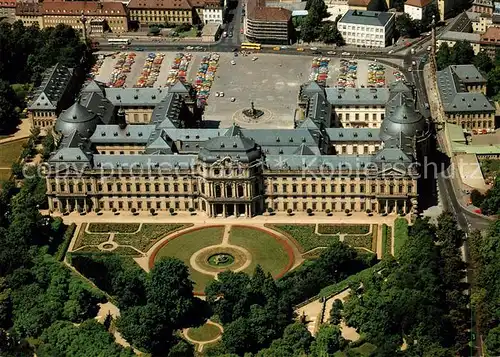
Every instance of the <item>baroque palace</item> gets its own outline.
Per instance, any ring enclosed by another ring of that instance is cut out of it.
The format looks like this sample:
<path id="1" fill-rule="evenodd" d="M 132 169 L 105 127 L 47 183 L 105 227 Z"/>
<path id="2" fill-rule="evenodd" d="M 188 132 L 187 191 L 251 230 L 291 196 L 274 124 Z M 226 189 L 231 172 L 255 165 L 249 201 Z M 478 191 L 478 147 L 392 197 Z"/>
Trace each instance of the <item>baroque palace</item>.
<path id="1" fill-rule="evenodd" d="M 227 128 L 209 129 L 203 127 L 191 90 L 179 82 L 169 88 L 106 88 L 102 83 L 91 81 L 85 85 L 74 104 L 59 113 L 54 126 L 58 139 L 58 149 L 51 156 L 46 167 L 47 193 L 50 209 L 62 211 L 103 209 L 123 211 L 152 209 L 205 212 L 209 216 L 252 216 L 261 214 L 270 208 L 276 211 L 367 211 L 386 213 L 396 212 L 415 213 L 418 209 L 419 162 L 432 151 L 432 130 L 430 122 L 419 113 L 412 90 L 402 83 L 397 83 L 378 95 L 386 101 L 382 122 L 376 91 L 349 89 L 341 92 L 337 89 L 320 87 L 314 82 L 303 85 L 298 96 L 298 106 L 306 118 L 296 123 L 293 129 L 246 129 L 235 124 Z M 348 103 L 353 98 L 359 98 L 356 108 L 365 107 L 370 114 L 365 117 L 378 125 L 345 125 Z M 338 105 L 344 116 L 340 121 L 335 110 Z"/>

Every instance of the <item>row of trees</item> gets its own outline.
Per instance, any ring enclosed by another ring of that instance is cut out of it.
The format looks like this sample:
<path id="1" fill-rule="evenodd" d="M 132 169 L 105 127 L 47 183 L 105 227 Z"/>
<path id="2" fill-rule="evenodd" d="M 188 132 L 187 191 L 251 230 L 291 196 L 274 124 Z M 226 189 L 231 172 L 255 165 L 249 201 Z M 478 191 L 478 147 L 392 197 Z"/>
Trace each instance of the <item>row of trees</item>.
<path id="1" fill-rule="evenodd" d="M 62 220 L 41 216 L 38 207 L 45 202 L 45 181 L 37 176 L 24 180 L 22 187 L 19 191 L 12 182 L 3 183 L 0 195 L 0 355 L 8 357 L 31 356 L 35 354 L 40 357 L 59 356 L 73 356 L 80 357 L 103 354 L 114 357 L 126 357 L 135 355 L 131 349 L 124 349 L 115 343 L 113 338 L 103 325 L 94 321 L 98 308 L 98 303 L 104 301 L 104 295 L 73 273 L 53 256 L 59 250 L 65 230 Z"/>
<path id="2" fill-rule="evenodd" d="M 474 232 L 470 235 L 470 251 L 473 264 L 474 285 L 471 299 L 479 331 L 485 338 L 485 343 L 488 356 L 493 356 L 500 355 L 500 276 L 498 272 L 500 271 L 500 220 L 496 220 L 487 231 L 482 233 L 478 231 Z"/>
<path id="3" fill-rule="evenodd" d="M 342 16 L 338 16 L 335 21 L 324 21 L 324 19 L 330 16 L 327 10 L 327 6 L 323 0 L 308 0 L 306 6 L 306 10 L 308 10 L 308 15 L 295 23 L 296 27 L 300 27 L 300 32 L 299 37 L 302 41 L 310 43 L 318 40 L 328 44 L 335 44 L 340 46 L 345 44 L 343 37 L 337 28 L 337 23 Z"/>
<path id="4" fill-rule="evenodd" d="M 493 215 L 500 214 L 500 178 L 496 177 L 493 187 L 488 190 L 485 194 L 483 194 L 477 190 L 473 190 L 471 193 L 471 200 L 474 206 L 481 208 L 481 212 L 486 215 Z"/>

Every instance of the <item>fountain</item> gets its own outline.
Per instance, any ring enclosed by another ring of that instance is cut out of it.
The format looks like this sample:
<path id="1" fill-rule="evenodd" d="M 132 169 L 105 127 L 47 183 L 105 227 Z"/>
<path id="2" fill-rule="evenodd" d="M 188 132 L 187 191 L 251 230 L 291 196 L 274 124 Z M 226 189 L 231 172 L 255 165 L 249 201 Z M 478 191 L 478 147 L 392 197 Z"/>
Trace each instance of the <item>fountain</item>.
<path id="1" fill-rule="evenodd" d="M 255 120 L 259 118 L 264 115 L 264 111 L 257 109 L 255 109 L 254 103 L 252 100 L 251 104 L 251 108 L 244 109 L 242 112 L 248 119 L 252 119 Z"/>
<path id="2" fill-rule="evenodd" d="M 234 263 L 234 258 L 231 254 L 225 253 L 218 253 L 211 255 L 208 259 L 208 264 L 213 266 L 220 267 L 225 267 L 230 265 Z"/>

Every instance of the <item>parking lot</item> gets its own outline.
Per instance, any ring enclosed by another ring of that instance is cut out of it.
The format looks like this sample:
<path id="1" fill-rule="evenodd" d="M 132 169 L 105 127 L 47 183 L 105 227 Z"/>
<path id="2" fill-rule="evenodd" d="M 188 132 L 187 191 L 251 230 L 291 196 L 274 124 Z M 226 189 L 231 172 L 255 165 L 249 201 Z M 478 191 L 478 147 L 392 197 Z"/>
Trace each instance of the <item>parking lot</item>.
<path id="1" fill-rule="evenodd" d="M 245 56 L 240 53 L 236 56 L 232 53 L 220 53 L 220 58 L 215 66 L 213 62 L 209 67 L 216 68 L 211 85 L 209 89 L 204 115 L 204 119 L 207 126 L 227 127 L 238 120 L 238 113 L 254 104 L 255 108 L 264 110 L 267 115 L 267 120 L 239 123 L 243 126 L 271 128 L 292 128 L 294 124 L 294 117 L 300 85 L 318 77 L 312 74 L 314 57 L 277 54 L 250 54 Z M 149 53 L 136 51 L 134 61 L 129 67 L 124 83 L 124 87 L 133 87 L 137 85 Z M 156 87 L 166 87 L 168 76 L 172 76 L 171 69 L 178 52 L 162 52 L 163 60 L 156 74 L 157 79 L 152 85 Z M 195 83 L 203 57 L 210 54 L 206 52 L 187 52 L 189 60 L 184 73 L 187 83 Z M 116 65 L 120 55 L 108 53 L 95 78 L 100 81 L 109 84 L 112 72 L 116 70 Z M 326 69 L 322 67 L 321 72 L 327 72 L 325 84 L 332 87 L 337 86 L 341 65 L 341 59 L 337 57 L 327 59 Z M 354 87 L 366 86 L 368 82 L 368 68 L 371 61 L 356 60 L 355 79 L 351 82 Z M 395 80 L 393 68 L 386 66 L 381 76 L 385 76 L 384 87 Z M 222 92 L 225 96 L 216 96 Z M 127 57 L 133 52 L 126 52 Z"/>

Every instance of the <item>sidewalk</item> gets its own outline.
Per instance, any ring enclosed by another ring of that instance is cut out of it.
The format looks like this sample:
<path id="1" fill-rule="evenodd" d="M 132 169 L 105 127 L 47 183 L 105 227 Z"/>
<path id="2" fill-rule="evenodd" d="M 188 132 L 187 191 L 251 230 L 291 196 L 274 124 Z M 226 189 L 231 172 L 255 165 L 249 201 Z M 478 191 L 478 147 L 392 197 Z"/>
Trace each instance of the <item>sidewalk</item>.
<path id="1" fill-rule="evenodd" d="M 106 223 L 177 223 L 181 222 L 185 223 L 204 224 L 264 224 L 268 223 L 275 224 L 283 223 L 288 224 L 337 224 L 341 223 L 348 224 L 384 224 L 393 225 L 394 219 L 398 217 L 396 214 L 385 216 L 374 215 L 369 218 L 366 213 L 359 212 L 353 213 L 348 216 L 340 212 L 334 212 L 332 216 L 328 216 L 324 213 L 320 213 L 310 216 L 305 213 L 297 213 L 289 216 L 285 213 L 278 213 L 271 216 L 267 215 L 261 215 L 250 218 L 242 217 L 219 217 L 215 218 L 206 216 L 203 212 L 192 215 L 188 212 L 179 212 L 172 216 L 167 212 L 157 212 L 155 216 L 146 211 L 142 211 L 135 215 L 128 211 L 124 211 L 117 215 L 110 212 L 103 212 L 100 216 L 93 212 L 83 215 L 73 212 L 71 214 L 64 216 L 59 213 L 53 213 L 52 216 L 57 217 L 62 217 L 63 221 L 68 224 L 73 223 L 77 224 L 97 222 Z M 50 214 L 46 209 L 40 212 L 45 215 Z"/>

